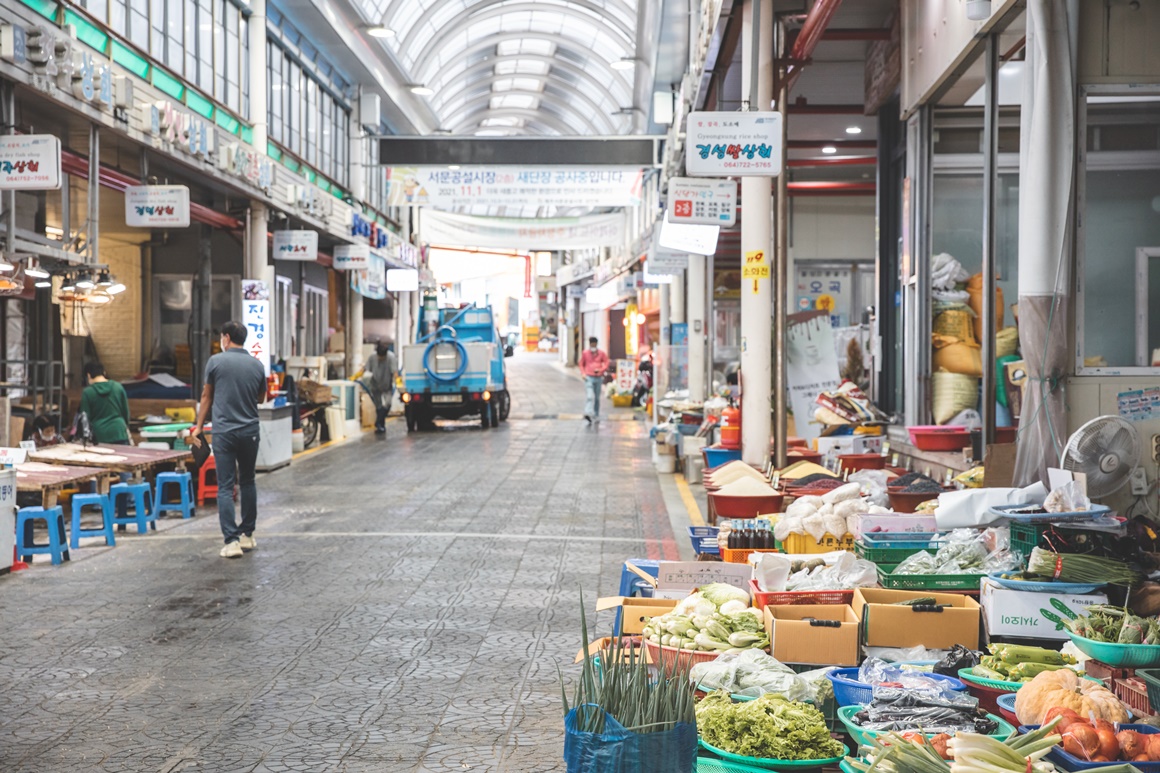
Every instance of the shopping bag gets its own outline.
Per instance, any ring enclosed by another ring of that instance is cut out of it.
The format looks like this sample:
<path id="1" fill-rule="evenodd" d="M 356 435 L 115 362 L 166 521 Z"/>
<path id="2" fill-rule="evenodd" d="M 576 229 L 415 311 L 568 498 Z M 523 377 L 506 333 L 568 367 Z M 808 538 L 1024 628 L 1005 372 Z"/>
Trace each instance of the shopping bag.
<path id="1" fill-rule="evenodd" d="M 579 712 L 602 712 L 601 708 L 593 704 L 586 704 L 572 709 L 565 718 L 566 731 L 564 753 L 567 773 L 693 773 L 696 767 L 697 731 L 693 723 L 679 723 L 671 730 L 649 733 L 635 733 L 628 730 L 606 712 L 603 732 L 599 734 L 579 730 Z"/>

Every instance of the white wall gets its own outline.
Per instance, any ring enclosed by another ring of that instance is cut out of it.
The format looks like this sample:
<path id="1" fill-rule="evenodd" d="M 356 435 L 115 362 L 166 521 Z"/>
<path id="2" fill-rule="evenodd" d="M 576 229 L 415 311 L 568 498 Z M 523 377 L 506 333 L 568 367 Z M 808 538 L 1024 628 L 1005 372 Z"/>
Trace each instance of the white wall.
<path id="1" fill-rule="evenodd" d="M 875 196 L 848 196 L 844 197 L 797 197 L 790 200 L 792 223 L 791 242 L 789 252 L 792 261 L 815 259 L 873 259 L 875 255 Z"/>

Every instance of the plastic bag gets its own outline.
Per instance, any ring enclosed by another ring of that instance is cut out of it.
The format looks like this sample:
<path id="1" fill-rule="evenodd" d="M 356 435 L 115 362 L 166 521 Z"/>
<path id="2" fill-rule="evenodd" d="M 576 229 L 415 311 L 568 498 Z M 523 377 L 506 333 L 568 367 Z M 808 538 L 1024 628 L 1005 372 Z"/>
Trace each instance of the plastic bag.
<path id="1" fill-rule="evenodd" d="M 959 669 L 971 668 L 979 664 L 981 654 L 960 644 L 956 644 L 933 668 L 934 673 L 957 678 Z"/>
<path id="2" fill-rule="evenodd" d="M 1085 494 L 1082 486 L 1077 480 L 1073 480 L 1050 492 L 1044 502 L 1044 509 L 1050 513 L 1059 513 L 1080 512 L 1089 510 L 1091 506 L 1091 501 Z"/>
<path id="3" fill-rule="evenodd" d="M 747 650 L 736 654 L 723 654 L 713 661 L 695 664 L 689 672 L 690 681 L 700 690 L 709 691 L 719 689 L 735 694 L 757 697 L 766 693 L 776 693 L 796 701 L 812 699 L 817 691 L 805 679 L 783 663 L 761 650 Z"/>
<path id="4" fill-rule="evenodd" d="M 672 730 L 639 734 L 630 731 L 597 706 L 588 704 L 571 709 L 565 719 L 564 756 L 567 773 L 693 773 L 696 767 L 697 731 L 694 723 L 678 723 Z M 605 716 L 603 733 L 583 732 L 579 728 L 579 712 L 602 712 Z"/>
<path id="5" fill-rule="evenodd" d="M 880 695 L 889 700 L 896 700 L 899 690 L 931 699 L 941 699 L 952 701 L 959 697 L 950 687 L 950 683 L 925 676 L 921 673 L 904 669 L 897 664 L 891 663 L 875 658 L 868 658 L 859 669 L 858 681 L 872 685 L 876 701 Z"/>
<path id="6" fill-rule="evenodd" d="M 810 572 L 799 572 L 788 579 L 785 587 L 789 590 L 846 590 L 862 587 L 871 587 L 878 584 L 877 566 L 872 562 L 857 558 L 853 553 L 843 552 L 836 562 Z"/>
<path id="7" fill-rule="evenodd" d="M 887 488 L 887 482 L 890 474 L 885 470 L 860 470 L 850 475 L 848 481 L 852 483 L 860 483 L 867 504 L 883 507 L 889 507 L 890 503 Z"/>
<path id="8" fill-rule="evenodd" d="M 919 645 L 909 648 L 867 647 L 863 649 L 867 658 L 876 658 L 890 662 L 916 664 L 914 663 L 935 662 L 945 656 L 947 650 L 929 649 Z"/>

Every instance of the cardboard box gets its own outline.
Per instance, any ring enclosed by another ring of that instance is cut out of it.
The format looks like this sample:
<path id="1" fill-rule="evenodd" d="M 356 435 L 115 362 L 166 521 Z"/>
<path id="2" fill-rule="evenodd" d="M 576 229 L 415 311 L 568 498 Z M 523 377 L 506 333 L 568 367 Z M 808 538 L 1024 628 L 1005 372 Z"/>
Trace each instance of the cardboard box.
<path id="1" fill-rule="evenodd" d="M 1069 617 L 1065 609 L 1076 615 L 1087 606 L 1107 603 L 1107 596 L 1101 593 L 1085 594 L 1044 593 L 1009 590 L 988 579 L 983 579 L 981 585 L 981 603 L 986 630 L 989 637 L 995 636 L 1061 640 L 1065 641 L 1070 638 L 1062 623 Z"/>
<path id="2" fill-rule="evenodd" d="M 978 649 L 981 608 L 972 597 L 956 594 L 921 591 L 906 591 L 871 588 L 856 589 L 852 605 L 855 613 L 862 622 L 863 644 L 868 647 L 891 647 L 906 648 L 920 645 L 932 649 L 949 649 L 955 644 L 962 644 L 972 649 Z M 942 611 L 923 611 L 907 606 L 895 606 L 897 602 L 922 597 L 933 597 Z"/>
<path id="3" fill-rule="evenodd" d="M 854 666 L 859 665 L 859 636 L 860 620 L 850 605 L 790 605 L 786 606 L 767 606 L 764 611 L 765 627 L 771 641 L 773 657 L 782 662 L 821 665 Z M 837 627 L 826 626 L 822 622 L 837 622 Z"/>
<path id="4" fill-rule="evenodd" d="M 637 635 L 642 633 L 646 618 L 659 617 L 673 610 L 678 603 L 677 599 L 633 597 L 605 597 L 597 599 L 596 611 L 602 611 L 612 609 L 620 609 L 622 613 L 621 622 L 621 635 Z"/>
<path id="5" fill-rule="evenodd" d="M 746 563 L 737 564 L 721 562 L 660 562 L 656 579 L 628 562 L 624 565 L 653 586 L 655 598 L 681 600 L 688 596 L 694 589 L 711 583 L 722 582 L 745 591 L 749 593 L 749 581 L 752 576 L 752 568 Z"/>
<path id="6" fill-rule="evenodd" d="M 931 515 L 899 514 L 864 514 L 855 516 L 847 522 L 851 528 L 851 533 L 857 538 L 872 532 L 889 533 L 936 533 L 938 530 L 935 517 Z"/>
<path id="7" fill-rule="evenodd" d="M 836 454 L 882 453 L 884 435 L 844 435 L 840 436 L 820 437 L 815 440 L 816 450 L 824 456 L 832 447 Z"/>

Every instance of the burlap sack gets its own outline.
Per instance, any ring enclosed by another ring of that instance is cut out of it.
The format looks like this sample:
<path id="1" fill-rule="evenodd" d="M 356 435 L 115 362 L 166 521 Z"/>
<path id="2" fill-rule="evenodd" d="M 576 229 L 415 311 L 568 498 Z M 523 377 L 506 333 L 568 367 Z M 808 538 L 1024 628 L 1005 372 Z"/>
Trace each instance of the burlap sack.
<path id="1" fill-rule="evenodd" d="M 945 424 L 963 410 L 976 408 L 979 396 L 979 380 L 973 377 L 945 371 L 936 371 L 932 376 L 933 418 L 937 424 Z"/>
<path id="2" fill-rule="evenodd" d="M 972 341 L 966 342 L 941 338 L 936 338 L 932 361 L 932 367 L 936 370 L 943 370 L 956 374 L 960 374 L 980 378 L 982 374 L 981 347 Z M 939 341 L 944 341 L 943 345 L 939 345 Z"/>
<path id="3" fill-rule="evenodd" d="M 976 315 L 973 321 L 973 328 L 976 341 L 981 341 L 983 337 L 983 322 L 982 313 L 983 291 L 983 276 L 981 272 L 974 275 L 968 280 L 966 289 L 970 297 L 968 303 Z M 1003 330 L 1004 318 L 1004 298 L 1002 288 L 996 285 L 996 301 L 995 306 L 996 330 Z"/>

